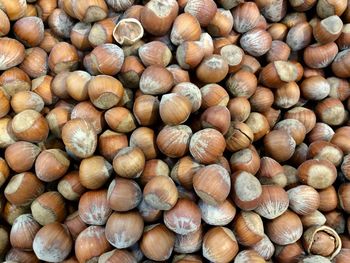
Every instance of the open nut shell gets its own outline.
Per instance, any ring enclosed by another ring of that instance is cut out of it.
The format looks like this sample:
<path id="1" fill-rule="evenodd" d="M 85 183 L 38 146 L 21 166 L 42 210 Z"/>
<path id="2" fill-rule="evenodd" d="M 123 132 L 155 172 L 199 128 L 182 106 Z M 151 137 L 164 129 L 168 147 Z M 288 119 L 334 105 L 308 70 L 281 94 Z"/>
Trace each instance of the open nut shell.
<path id="1" fill-rule="evenodd" d="M 113 37 L 116 41 L 118 43 L 121 45 L 131 45 L 133 44 L 142 38 L 144 34 L 144 30 L 142 25 L 137 19 L 133 18 L 127 18 L 119 21 L 115 27 L 113 31 Z"/>
<path id="2" fill-rule="evenodd" d="M 327 226 L 313 226 L 308 229 L 304 232 L 303 239 L 304 246 L 307 251 L 307 253 L 311 254 L 311 250 L 313 243 L 315 234 L 321 231 L 325 232 L 331 236 L 335 239 L 335 248 L 331 255 L 327 257 L 332 260 L 340 251 L 342 246 L 341 240 L 339 236 L 336 231 L 331 228 Z"/>

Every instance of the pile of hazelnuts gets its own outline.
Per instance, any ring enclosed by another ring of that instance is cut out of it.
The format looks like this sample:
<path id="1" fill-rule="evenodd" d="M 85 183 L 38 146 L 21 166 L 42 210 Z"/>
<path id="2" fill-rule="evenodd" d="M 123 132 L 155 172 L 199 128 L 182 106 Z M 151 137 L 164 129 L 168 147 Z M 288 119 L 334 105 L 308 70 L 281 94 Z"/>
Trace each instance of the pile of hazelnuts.
<path id="1" fill-rule="evenodd" d="M 198 263 L 203 262 L 226 263 L 350 263 L 350 257 L 350 34 L 350 0 L 17 0 L 0 0 L 0 261 L 15 263 L 59 262 L 66 263 L 134 263 L 143 262 Z"/>

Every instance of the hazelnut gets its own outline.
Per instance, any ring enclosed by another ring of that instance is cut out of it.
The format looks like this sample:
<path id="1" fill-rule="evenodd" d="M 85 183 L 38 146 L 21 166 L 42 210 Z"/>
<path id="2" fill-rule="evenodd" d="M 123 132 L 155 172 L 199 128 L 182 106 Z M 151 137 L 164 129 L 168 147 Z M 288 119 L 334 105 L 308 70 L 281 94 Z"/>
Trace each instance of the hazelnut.
<path id="1" fill-rule="evenodd" d="M 145 199 L 143 199 L 138 206 L 137 209 L 141 215 L 144 221 L 145 222 L 149 223 L 153 223 L 160 219 L 161 219 L 162 213 L 162 211 L 158 209 L 156 209 L 149 205 L 145 202 Z"/>
<path id="2" fill-rule="evenodd" d="M 53 0 L 49 0 L 47 1 L 43 0 L 39 0 L 37 1 L 36 2 L 36 7 L 38 14 L 39 17 L 45 22 L 53 11 L 54 11 L 55 8 L 57 8 L 57 1 Z"/>
<path id="3" fill-rule="evenodd" d="M 30 109 L 34 110 L 38 112 L 41 112 L 44 107 L 44 102 L 42 98 L 36 93 L 31 91 L 20 91 L 13 95 L 11 101 L 11 106 L 14 111 L 14 112 L 18 113 L 25 110 Z"/>
<path id="4" fill-rule="evenodd" d="M 286 245 L 291 244 L 299 240 L 303 233 L 303 227 L 300 218 L 293 212 L 288 210 L 278 217 L 266 223 L 266 232 L 271 241 L 279 245 Z"/>
<path id="5" fill-rule="evenodd" d="M 4 37 L 0 39 L 0 51 L 3 57 L 3 58 L 0 64 L 0 70 L 6 70 L 18 65 L 23 61 L 25 57 L 25 53 L 24 46 L 18 41 L 14 39 Z"/>
<path id="6" fill-rule="evenodd" d="M 243 34 L 240 40 L 240 44 L 243 49 L 249 54 L 256 57 L 262 56 L 270 50 L 272 43 L 272 39 L 270 34 L 266 31 L 265 30 L 256 28 L 249 31 Z"/>
<path id="7" fill-rule="evenodd" d="M 189 149 L 191 154 L 195 159 L 201 163 L 208 164 L 213 163 L 223 154 L 226 145 L 225 140 L 222 134 L 218 131 L 214 129 L 210 128 L 206 128 L 193 134 L 190 141 Z"/>
<path id="8" fill-rule="evenodd" d="M 121 107 L 113 107 L 106 111 L 104 115 L 104 118 L 110 128 L 116 132 L 125 133 L 133 131 L 136 127 L 136 123 L 135 118 L 131 112 L 127 108 Z M 105 93 L 106 97 L 109 97 L 108 93 Z"/>
<path id="9" fill-rule="evenodd" d="M 233 152 L 246 148 L 252 143 L 254 136 L 252 131 L 248 125 L 244 123 L 234 122 L 232 122 L 225 137 L 226 139 L 226 147 L 228 150 Z"/>
<path id="10" fill-rule="evenodd" d="M 113 168 L 111 164 L 101 156 L 92 156 L 82 160 L 79 167 L 79 180 L 82 186 L 88 189 L 97 189 L 104 185 L 108 180 L 112 173 Z"/>
<path id="11" fill-rule="evenodd" d="M 121 149 L 114 158 L 113 161 L 113 168 L 114 170 L 119 176 L 127 178 L 135 178 L 139 177 L 142 172 L 144 168 L 145 162 L 145 157 L 141 149 L 137 147 L 126 147 L 122 149 Z"/>
<path id="12" fill-rule="evenodd" d="M 199 42 L 191 41 L 185 41 L 178 46 L 176 53 L 176 58 L 181 68 L 188 70 L 189 69 L 193 69 L 197 67 L 201 62 L 204 56 L 204 52 Z"/>
<path id="13" fill-rule="evenodd" d="M 200 228 L 196 231 L 185 235 L 181 235 L 177 234 L 175 240 L 174 251 L 178 253 L 185 253 L 185 254 L 189 253 L 193 253 L 198 251 L 201 249 L 203 236 L 203 228 L 201 225 Z"/>
<path id="14" fill-rule="evenodd" d="M 156 176 L 148 182 L 145 186 L 143 190 L 143 196 L 146 203 L 155 209 L 164 210 L 169 210 L 174 207 L 178 199 L 178 191 L 174 183 L 170 177 L 164 176 Z"/>
<path id="15" fill-rule="evenodd" d="M 347 5 L 346 4 L 346 3 L 334 1 L 330 1 L 329 0 L 325 1 L 321 1 L 317 3 L 316 7 L 317 15 L 321 18 L 325 18 L 334 15 L 336 15 L 340 16 L 345 10 Z"/>
<path id="16" fill-rule="evenodd" d="M 0 10 L 0 25 L 1 23 L 0 30 L 0 35 L 1 37 L 5 36 L 9 33 L 10 29 L 10 22 L 8 17 L 6 13 L 2 10 Z"/>
<path id="17" fill-rule="evenodd" d="M 305 139 L 306 131 L 305 126 L 299 121 L 295 119 L 286 119 L 277 123 L 274 127 L 275 130 L 283 130 L 287 132 L 294 140 L 296 144 L 297 145 L 301 144 L 304 140 Z"/>
<path id="18" fill-rule="evenodd" d="M 6 257 L 6 261 L 10 261 L 10 262 L 15 260 L 23 262 L 28 262 L 39 263 L 39 259 L 37 257 L 34 252 L 26 251 L 24 251 L 20 249 L 14 248 L 12 248 L 7 252 Z"/>
<path id="19" fill-rule="evenodd" d="M 48 58 L 48 64 L 50 68 L 53 72 L 57 74 L 64 71 L 72 71 L 76 69 L 77 69 L 79 60 L 77 51 L 75 47 L 66 42 L 60 42 L 56 44 L 55 44 L 52 49 Z"/>
<path id="20" fill-rule="evenodd" d="M 89 226 L 80 233 L 77 238 L 75 242 L 75 254 L 79 262 L 87 262 L 90 260 L 95 260 L 104 253 L 110 250 L 111 246 L 106 238 L 105 233 L 105 228 L 101 226 Z"/>
<path id="21" fill-rule="evenodd" d="M 315 113 L 311 110 L 306 108 L 297 106 L 287 111 L 284 116 L 286 120 L 287 119 L 294 119 L 298 120 L 303 124 L 304 124 L 306 131 L 307 134 L 309 132 L 315 127 L 316 123 L 316 117 Z"/>
<path id="22" fill-rule="evenodd" d="M 71 171 L 61 178 L 57 186 L 58 191 L 65 199 L 73 201 L 78 200 L 82 194 L 86 191 L 85 187 L 82 185 L 79 179 L 79 172 L 77 171 Z"/>
<path id="23" fill-rule="evenodd" d="M 283 61 L 277 60 L 279 61 L 274 61 L 266 65 L 261 71 L 259 77 L 261 84 L 267 87 L 274 88 L 279 88 L 280 86 L 289 82 L 296 81 L 298 77 L 298 70 L 297 65 L 289 61 Z"/>
<path id="24" fill-rule="evenodd" d="M 318 103 L 315 109 L 316 113 L 321 120 L 325 123 L 329 125 L 334 126 L 339 125 L 343 123 L 345 119 L 345 111 L 344 106 L 339 99 L 332 98 L 328 98 Z"/>
<path id="25" fill-rule="evenodd" d="M 38 222 L 36 222 L 32 215 L 28 214 L 23 214 L 16 218 L 12 226 L 10 233 L 10 242 L 12 247 L 19 249 L 28 250 L 32 250 L 32 249 L 34 238 L 36 234 L 39 230 L 41 227 Z"/>
<path id="26" fill-rule="evenodd" d="M 241 70 L 231 75 L 228 79 L 226 83 L 229 92 L 235 97 L 242 97 L 249 98 L 255 93 L 257 86 L 257 79 L 254 74 L 247 71 Z"/>
<path id="27" fill-rule="evenodd" d="M 146 4 L 142 10 L 140 17 L 140 21 L 142 25 L 145 30 L 153 35 L 158 36 L 163 36 L 170 29 L 173 22 L 177 16 L 179 7 L 177 1 L 173 0 L 159 1 L 161 0 L 151 0 Z"/>
<path id="28" fill-rule="evenodd" d="M 260 197 L 260 201 L 255 211 L 260 215 L 265 218 L 269 219 L 273 219 L 277 218 L 281 215 L 288 209 L 289 203 L 288 195 L 286 191 L 280 186 L 276 185 L 262 185 L 262 193 Z"/>
<path id="29" fill-rule="evenodd" d="M 233 203 L 228 199 L 226 199 L 222 204 L 216 205 L 212 205 L 205 202 L 201 200 L 199 201 L 198 205 L 201 212 L 202 218 L 207 224 L 215 226 L 224 226 L 228 224 L 232 221 L 236 214 L 236 209 Z"/>
<path id="30" fill-rule="evenodd" d="M 140 79 L 140 90 L 145 94 L 154 95 L 158 95 L 163 94 L 167 92 L 172 88 L 174 80 L 172 74 L 166 68 L 159 66 L 155 65 L 151 65 L 146 68 L 143 72 Z"/>
<path id="31" fill-rule="evenodd" d="M 83 194 L 79 201 L 79 207 L 78 209 L 80 217 L 84 223 L 92 225 L 104 225 L 112 212 L 108 205 L 107 196 L 107 190 L 97 190 L 93 191 L 89 191 Z"/>
<path id="32" fill-rule="evenodd" d="M 84 71 L 75 71 L 70 73 L 69 73 L 66 79 L 66 89 L 69 96 L 78 101 L 83 101 L 88 99 L 89 98 L 88 93 L 88 83 L 91 79 L 91 75 L 88 73 Z"/>
<path id="33" fill-rule="evenodd" d="M 276 247 L 275 256 L 278 261 L 278 262 L 282 262 L 286 261 L 287 262 L 291 262 L 295 261 L 304 256 L 305 253 L 303 248 L 301 242 L 296 242 L 294 243 L 282 246 L 278 245 Z"/>
<path id="34" fill-rule="evenodd" d="M 64 222 L 64 225 L 66 225 L 74 241 L 75 240 L 81 232 L 88 227 L 81 219 L 79 215 L 78 211 L 76 211 L 74 212 L 68 216 Z"/>
<path id="35" fill-rule="evenodd" d="M 35 220 L 40 224 L 44 226 L 50 224 L 54 222 L 62 222 L 66 216 L 66 212 L 65 201 L 63 197 L 59 192 L 54 191 L 50 191 L 42 194 L 35 199 L 31 204 L 31 212 Z"/>
<path id="36" fill-rule="evenodd" d="M 124 93 L 124 89 L 121 83 L 116 79 L 110 76 L 104 75 L 99 75 L 91 78 L 87 85 L 88 94 L 91 101 L 94 105 L 96 107 L 103 110 L 113 108 L 111 107 L 116 106 L 121 99 Z"/>
<path id="37" fill-rule="evenodd" d="M 110 162 L 111 162 L 119 150 L 128 146 L 128 142 L 127 137 L 125 134 L 114 132 L 110 130 L 107 130 L 104 132 L 99 136 L 98 149 L 101 155 Z"/>
<path id="38" fill-rule="evenodd" d="M 234 263 L 242 263 L 247 261 L 248 259 L 249 261 L 250 262 L 263 262 L 265 261 L 264 258 L 259 255 L 256 251 L 252 250 L 242 250 L 237 254 L 235 258 Z"/>
<path id="39" fill-rule="evenodd" d="M 219 37 L 223 37 L 229 35 L 232 29 L 234 21 L 233 20 L 233 16 L 230 11 L 223 8 L 218 8 L 213 18 L 210 22 L 207 28 L 208 32 L 211 36 Z"/>
<path id="40" fill-rule="evenodd" d="M 161 118 L 163 122 L 169 125 L 177 125 L 185 122 L 188 118 L 191 112 L 192 106 L 190 100 L 186 97 L 182 95 L 180 95 L 176 93 L 170 93 L 162 96 L 159 107 L 159 113 Z"/>
<path id="41" fill-rule="evenodd" d="M 62 139 L 65 145 L 67 150 L 68 150 L 76 156 L 80 158 L 86 158 L 92 156 L 96 148 L 97 144 L 97 137 L 96 132 L 93 126 L 88 122 L 82 119 L 76 119 L 68 121 L 63 127 L 62 130 Z"/>
<path id="42" fill-rule="evenodd" d="M 130 138 L 130 146 L 133 147 L 139 147 L 142 151 L 144 153 L 145 157 L 146 160 L 153 159 L 157 157 L 158 150 L 156 146 L 156 139 L 155 134 L 153 130 L 147 127 L 140 127 L 136 129 L 135 129 L 131 135 Z"/>
<path id="43" fill-rule="evenodd" d="M 349 75 L 349 70 L 347 66 L 347 62 L 349 55 L 349 49 L 345 49 L 337 54 L 333 61 L 332 66 L 332 70 L 335 75 L 340 78 L 347 78 Z"/>
<path id="44" fill-rule="evenodd" d="M 116 211 L 120 212 L 129 211 L 138 206 L 142 199 L 142 192 L 140 187 L 135 181 L 127 179 L 121 178 L 117 178 L 111 182 L 108 188 L 107 196 L 107 200 L 110 208 Z"/>
<path id="45" fill-rule="evenodd" d="M 232 14 L 234 19 L 233 20 L 233 26 L 236 31 L 240 33 L 244 33 L 247 32 L 255 27 L 258 23 L 260 16 L 260 12 L 256 3 L 252 2 L 247 2 L 239 5 L 233 9 Z"/>
<path id="46" fill-rule="evenodd" d="M 325 98 L 329 95 L 330 91 L 330 85 L 328 81 L 324 78 L 321 76 L 315 76 L 304 79 L 300 86 L 300 90 L 303 97 L 308 100 L 321 100 Z"/>
<path id="47" fill-rule="evenodd" d="M 133 112 L 135 117 L 137 121 L 140 125 L 144 125 L 146 126 L 153 125 L 158 121 L 159 117 L 159 101 L 157 97 L 150 95 L 141 95 L 135 99 L 133 107 Z"/>
<path id="48" fill-rule="evenodd" d="M 36 176 L 41 180 L 45 182 L 49 182 L 57 180 L 65 174 L 69 168 L 70 162 L 67 155 L 64 151 L 57 149 L 48 149 L 50 150 L 45 150 L 40 153 L 37 157 L 35 163 L 35 168 Z"/>
<path id="49" fill-rule="evenodd" d="M 176 126 L 165 126 L 159 133 L 156 140 L 159 150 L 164 154 L 170 157 L 174 158 L 178 158 L 184 156 L 188 151 L 189 144 L 192 133 L 191 129 L 185 125 L 178 125 Z"/>
<path id="50" fill-rule="evenodd" d="M 286 36 L 288 32 L 287 31 L 287 27 L 285 24 L 281 23 L 271 23 L 267 30 L 270 34 L 272 38 L 272 40 L 279 40 L 283 41 Z"/>
<path id="51" fill-rule="evenodd" d="M 13 170 L 18 173 L 21 173 L 27 171 L 31 169 L 35 161 L 41 150 L 38 146 L 32 143 L 23 141 L 19 141 L 12 144 L 6 148 L 5 153 L 5 159 L 8 166 Z"/>
<path id="52" fill-rule="evenodd" d="M 215 262 L 231 262 L 235 257 L 239 250 L 236 238 L 232 231 L 225 227 L 213 227 L 205 234 L 203 238 L 202 251 L 204 257 L 210 261 Z"/>
<path id="53" fill-rule="evenodd" d="M 191 113 L 196 112 L 201 107 L 202 101 L 202 95 L 200 89 L 194 84 L 190 82 L 180 82 L 182 83 L 178 83 L 172 90 L 173 93 L 178 93 L 176 94 L 182 95 L 186 97 L 190 100 L 192 108 Z"/>
<path id="54" fill-rule="evenodd" d="M 119 249 L 127 248 L 131 246 L 137 242 L 141 238 L 143 231 L 144 227 L 144 223 L 142 218 L 140 214 L 136 211 L 130 211 L 132 212 L 119 213 L 115 212 L 109 217 L 107 222 L 105 231 L 106 237 L 109 243 L 115 247 Z"/>
<path id="55" fill-rule="evenodd" d="M 39 196 L 44 192 L 45 188 L 43 184 L 33 173 L 29 172 L 26 172 L 14 175 L 7 184 L 6 189 L 5 187 L 4 192 L 6 199 L 14 205 L 22 205 L 22 206 L 31 204 L 33 200 Z"/>
<path id="56" fill-rule="evenodd" d="M 350 153 L 350 140 L 348 140 L 348 135 L 350 131 L 350 129 L 346 126 L 339 128 L 335 131 L 335 133 L 331 139 L 331 141 L 330 142 L 336 145 L 346 154 Z"/>
<path id="57" fill-rule="evenodd" d="M 0 147 L 3 148 L 4 148 L 14 143 L 15 143 L 16 139 L 15 136 L 11 130 L 11 126 L 12 120 L 10 117 L 4 117 L 0 119 Z"/>
<path id="58" fill-rule="evenodd" d="M 338 198 L 337 193 L 334 187 L 335 186 L 329 186 L 328 188 L 322 189 L 318 191 L 320 200 L 320 203 L 318 209 L 322 212 L 329 212 L 335 209 L 337 209 L 336 208 L 338 204 Z"/>
<path id="59" fill-rule="evenodd" d="M 316 142 L 312 142 L 309 146 L 308 153 L 309 158 L 317 159 L 322 160 L 327 160 L 334 164 L 335 166 L 339 166 L 343 158 L 343 154 L 341 149 L 337 146 L 329 142 L 323 141 L 314 141 Z"/>
<path id="60" fill-rule="evenodd" d="M 33 248 L 34 252 L 39 259 L 44 261 L 53 262 L 59 262 L 64 260 L 68 256 L 71 251 L 73 244 L 70 234 L 66 226 L 56 222 L 51 224 L 46 225 L 39 230 L 36 234 L 33 243 Z"/>
<path id="61" fill-rule="evenodd" d="M 300 217 L 301 220 L 304 228 L 307 228 L 316 225 L 320 226 L 325 224 L 326 222 L 326 218 L 319 210 L 315 210 L 315 211 L 308 214 Z"/>
<path id="62" fill-rule="evenodd" d="M 266 234 L 265 233 L 263 238 L 264 239 L 262 239 L 251 247 L 254 251 L 255 251 L 262 257 L 266 260 L 269 260 L 274 255 L 275 251 L 275 245 L 274 245 Z"/>
<path id="63" fill-rule="evenodd" d="M 126 250 L 124 250 L 114 249 L 110 251 L 103 254 L 99 257 L 99 261 L 103 263 L 105 263 L 109 261 L 115 261 L 119 260 L 122 263 L 128 263 L 135 262 L 136 260 L 132 253 Z"/>
<path id="64" fill-rule="evenodd" d="M 284 188 L 287 184 L 287 176 L 286 176 L 284 168 L 277 161 L 272 158 L 268 157 L 262 157 L 260 160 L 260 168 L 257 175 L 258 178 L 261 183 L 266 185 L 273 184 L 278 185 Z"/>
<path id="65" fill-rule="evenodd" d="M 284 84 L 279 88 L 275 90 L 274 95 L 274 103 L 277 107 L 286 109 L 290 108 L 294 106 L 299 102 L 300 98 L 300 89 L 297 83 L 295 82 L 289 82 L 285 84 Z"/>
<path id="66" fill-rule="evenodd" d="M 61 9 L 54 9 L 48 18 L 48 24 L 53 33 L 59 37 L 65 38 L 69 38 L 70 37 L 70 33 L 74 25 L 74 20 L 67 14 Z"/>
<path id="67" fill-rule="evenodd" d="M 233 199 L 236 205 L 240 208 L 244 210 L 252 210 L 258 207 L 260 203 L 260 198 L 262 194 L 262 187 L 258 179 L 254 176 L 248 172 L 244 171 L 238 171 L 232 174 L 232 193 Z"/>
<path id="68" fill-rule="evenodd" d="M 54 35 L 52 31 L 49 29 L 45 29 L 44 32 L 44 37 L 42 41 L 40 42 L 39 47 L 46 51 L 47 53 L 51 52 L 52 48 L 59 42 L 60 42 L 61 39 Z"/>
<path id="69" fill-rule="evenodd" d="M 281 41 L 277 40 L 273 40 L 271 46 L 270 50 L 266 53 L 266 57 L 268 62 L 276 61 L 281 60 L 288 60 L 291 50 L 289 46 L 285 43 Z"/>
<path id="70" fill-rule="evenodd" d="M 286 42 L 293 52 L 294 51 L 298 51 L 308 47 L 312 40 L 312 36 L 313 36 L 312 32 L 312 28 L 310 24 L 306 21 L 305 21 L 298 23 L 291 27 L 287 34 L 286 38 Z"/>
<path id="71" fill-rule="evenodd" d="M 188 0 L 186 5 L 184 9 L 185 13 L 188 13 L 196 17 L 201 26 L 204 27 L 208 26 L 214 17 L 217 10 L 217 8 L 216 3 L 212 0 L 206 0 L 202 1 L 198 0 Z"/>
<path id="72" fill-rule="evenodd" d="M 243 97 L 235 97 L 237 98 L 233 98 L 228 101 L 227 108 L 229 109 L 231 116 L 231 120 L 234 121 L 239 122 L 243 122 L 247 120 L 251 112 L 251 104 L 248 99 L 247 99 Z"/>
<path id="73" fill-rule="evenodd" d="M 256 141 L 260 139 L 264 136 L 269 132 L 270 128 L 267 118 L 262 114 L 257 112 L 251 112 L 245 122 L 245 123 L 250 129 L 252 133 L 253 131 L 253 141 Z M 251 138 L 250 135 L 249 138 Z"/>
<path id="74" fill-rule="evenodd" d="M 169 64 L 172 58 L 172 54 L 170 50 L 165 43 L 164 43 L 160 41 L 153 41 L 146 43 L 139 48 L 138 51 L 139 56 L 142 62 L 146 67 L 152 65 L 156 65 L 160 66 L 165 67 Z"/>
<path id="75" fill-rule="evenodd" d="M 201 166 L 196 162 L 189 156 L 185 156 L 185 157 L 179 159 L 172 169 L 170 175 L 171 177 L 174 181 L 187 189 L 191 189 L 193 185 L 193 177 L 195 173 Z M 147 167 L 147 162 L 146 165 Z"/>
<path id="76" fill-rule="evenodd" d="M 323 45 L 318 43 L 309 46 L 304 49 L 303 57 L 305 64 L 311 68 L 316 68 L 316 69 L 328 67 L 332 62 L 332 66 L 336 64 L 332 61 L 339 56 L 338 49 L 337 45 L 333 42 L 329 43 Z"/>
<path id="77" fill-rule="evenodd" d="M 31 88 L 31 81 L 28 75 L 22 70 L 16 67 L 12 67 L 12 68 L 5 71 L 0 75 L 0 84 L 8 95 L 12 97 L 13 96 L 17 93 L 21 91 L 29 91 Z M 23 60 L 24 58 L 24 53 L 23 55 Z"/>
<path id="78" fill-rule="evenodd" d="M 90 74 L 95 75 L 103 74 L 112 76 L 117 74 L 121 70 L 124 60 L 124 54 L 122 49 L 116 45 L 109 43 L 99 45 L 92 50 L 90 54 L 86 55 L 83 62 L 85 67 Z"/>
<path id="79" fill-rule="evenodd" d="M 179 65 L 175 64 L 169 65 L 166 69 L 171 73 L 173 77 L 173 81 L 175 85 L 176 85 L 182 82 L 189 82 L 190 80 L 189 74 L 188 71 L 182 69 Z"/>
<path id="80" fill-rule="evenodd" d="M 196 193 L 202 200 L 212 205 L 217 205 L 225 201 L 225 200 L 229 194 L 231 187 L 231 183 L 229 174 L 226 169 L 221 166 L 217 164 L 213 164 L 206 166 L 197 170 L 193 178 L 193 186 Z"/>
<path id="81" fill-rule="evenodd" d="M 337 177 L 337 173 L 336 168 L 332 163 L 327 160 L 320 160 L 314 159 L 312 160 L 308 160 L 301 164 L 298 169 L 298 176 L 300 181 L 316 189 L 324 189 L 332 185 Z"/>
<path id="82" fill-rule="evenodd" d="M 348 183 L 344 183 L 342 184 L 341 184 L 338 190 L 338 195 L 340 207 L 346 212 L 350 211 L 350 204 L 348 200 L 349 196 L 348 192 L 350 185 Z"/>
<path id="83" fill-rule="evenodd" d="M 255 149 L 251 148 L 247 148 L 236 152 L 231 155 L 230 162 L 230 167 L 232 171 L 232 172 L 241 171 L 245 171 L 254 175 L 258 172 L 260 165 L 260 159 L 259 155 Z"/>
<path id="84" fill-rule="evenodd" d="M 14 205 L 9 202 L 7 202 L 3 205 L 4 202 L 2 202 L 3 210 L 3 218 L 8 224 L 13 225 L 14 222 L 16 218 L 23 214 L 31 213 L 30 212 L 30 208 L 27 206 L 18 206 Z"/>
<path id="85" fill-rule="evenodd" d="M 303 185 L 302 185 L 292 188 L 287 191 L 289 199 L 289 208 L 298 214 L 302 215 L 306 215 L 315 211 L 319 207 L 320 201 L 319 195 L 317 191 L 313 188 L 309 186 Z"/>
<path id="86" fill-rule="evenodd" d="M 314 127 L 308 134 L 308 139 L 310 142 L 319 141 L 327 141 L 329 142 L 332 138 L 334 134 L 334 132 L 332 128 L 329 125 L 322 122 L 317 122 Z"/>
<path id="87" fill-rule="evenodd" d="M 228 72 L 228 64 L 223 58 L 221 55 L 214 55 L 216 54 L 205 57 L 197 68 L 196 71 L 196 75 L 198 79 L 202 82 L 207 83 L 216 83 L 222 81 L 226 76 Z M 198 1 L 196 0 L 191 0 L 194 1 Z M 211 1 L 213 0 L 208 0 Z"/>
<path id="88" fill-rule="evenodd" d="M 78 50 L 83 50 L 81 51 L 89 50 L 91 47 L 91 43 L 90 45 L 89 38 L 90 32 L 92 28 L 91 24 L 89 23 L 78 22 L 72 27 L 70 32 L 70 36 L 69 36 L 72 43 Z"/>
<path id="89" fill-rule="evenodd" d="M 44 38 L 44 26 L 43 22 L 39 17 L 33 16 L 27 16 L 29 17 L 24 17 L 18 20 L 17 20 L 13 26 L 13 30 L 15 35 L 17 39 L 23 43 L 25 45 L 29 47 L 34 47 L 39 45 Z M 28 32 L 32 32 L 29 35 Z"/>
<path id="90" fill-rule="evenodd" d="M 10 175 L 10 171 L 9 166 L 8 166 L 6 161 L 2 158 L 0 158 L 0 187 L 5 183 L 7 179 Z"/>
<path id="91" fill-rule="evenodd" d="M 196 17 L 188 13 L 183 13 L 176 17 L 174 21 L 171 31 L 170 36 L 171 42 L 175 45 L 179 45 L 186 41 L 195 41 L 199 40 L 201 33 L 201 28 L 199 23 Z"/>
<path id="92" fill-rule="evenodd" d="M 140 247 L 143 254 L 148 258 L 152 260 L 160 261 L 169 259 L 172 253 L 175 243 L 175 237 L 174 233 L 169 230 L 165 225 L 161 224 L 156 224 L 145 227 L 144 232 L 142 238 L 140 242 Z"/>
<path id="93" fill-rule="evenodd" d="M 107 4 L 106 4 L 104 0 L 88 0 L 85 2 L 80 2 L 72 3 L 72 10 L 76 18 L 83 22 L 87 22 L 86 23 L 98 21 L 103 19 L 107 16 L 108 10 Z"/>
<path id="94" fill-rule="evenodd" d="M 283 130 L 274 130 L 267 134 L 264 138 L 264 145 L 266 153 L 276 160 L 281 162 L 290 159 L 292 156 L 295 150 L 296 143 L 292 136 L 287 132 Z M 276 148 L 277 144 L 280 147 Z"/>

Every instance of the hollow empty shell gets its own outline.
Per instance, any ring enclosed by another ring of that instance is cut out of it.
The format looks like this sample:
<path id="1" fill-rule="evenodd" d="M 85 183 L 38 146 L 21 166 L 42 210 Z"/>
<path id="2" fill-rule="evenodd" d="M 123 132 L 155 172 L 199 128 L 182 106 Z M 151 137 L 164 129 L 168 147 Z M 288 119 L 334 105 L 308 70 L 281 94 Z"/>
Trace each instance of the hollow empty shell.
<path id="1" fill-rule="evenodd" d="M 117 43 L 121 45 L 131 45 L 133 44 L 143 37 L 144 34 L 144 30 L 141 24 L 137 19 L 131 18 L 126 18 L 128 19 L 123 19 L 119 21 L 113 31 L 113 36 Z"/>

